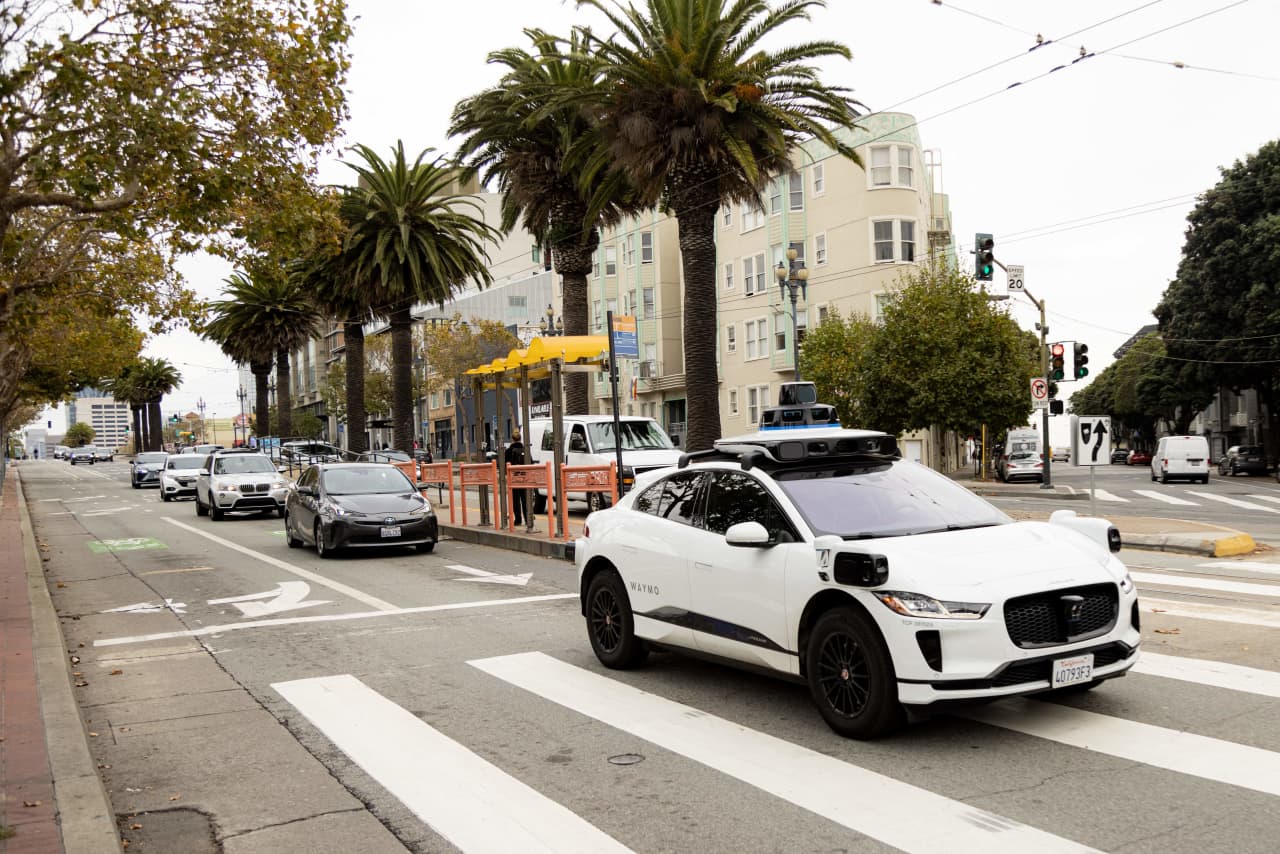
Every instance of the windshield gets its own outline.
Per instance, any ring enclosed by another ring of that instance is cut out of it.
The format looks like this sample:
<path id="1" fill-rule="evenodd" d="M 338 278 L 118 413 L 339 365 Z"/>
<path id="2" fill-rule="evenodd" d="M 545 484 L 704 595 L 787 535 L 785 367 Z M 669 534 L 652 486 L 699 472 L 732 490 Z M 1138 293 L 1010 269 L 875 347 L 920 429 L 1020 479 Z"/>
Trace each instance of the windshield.
<path id="1" fill-rule="evenodd" d="M 400 470 L 387 465 L 373 465 L 366 467 L 356 467 L 325 470 L 322 476 L 323 489 L 331 496 L 414 492 L 414 486 Z"/>
<path id="2" fill-rule="evenodd" d="M 620 424 L 623 450 L 673 449 L 673 445 L 670 439 L 655 422 L 649 421 L 622 420 Z M 614 425 L 612 421 L 587 424 L 593 450 L 597 452 L 616 450 L 618 444 L 615 438 Z"/>
<path id="3" fill-rule="evenodd" d="M 167 458 L 167 454 L 161 453 L 144 453 L 137 456 L 136 461 L 137 464 L 148 464 L 163 463 Z"/>
<path id="4" fill-rule="evenodd" d="M 195 470 L 201 468 L 205 458 L 194 455 L 187 454 L 180 456 L 169 456 L 166 467 L 170 469 Z"/>
<path id="5" fill-rule="evenodd" d="M 267 458 L 254 454 L 217 457 L 214 462 L 214 474 L 222 474 L 275 473 L 276 469 Z"/>
<path id="6" fill-rule="evenodd" d="M 1011 460 L 1037 460 L 1040 458 L 1040 454 L 1030 451 L 1018 451 L 1011 454 L 1009 458 Z"/>
<path id="7" fill-rule="evenodd" d="M 835 534 L 848 539 L 908 535 L 1002 524 L 1012 521 L 1007 515 L 952 480 L 919 464 L 902 460 L 891 463 L 854 463 L 836 468 L 775 472 L 775 479 L 797 507 L 816 535 Z"/>

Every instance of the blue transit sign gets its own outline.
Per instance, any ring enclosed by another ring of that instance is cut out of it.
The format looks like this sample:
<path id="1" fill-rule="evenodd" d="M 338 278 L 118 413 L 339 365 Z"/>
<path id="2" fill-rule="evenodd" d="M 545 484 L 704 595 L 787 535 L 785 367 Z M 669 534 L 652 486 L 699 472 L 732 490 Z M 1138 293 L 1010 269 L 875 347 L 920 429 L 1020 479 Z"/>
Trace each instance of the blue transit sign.
<path id="1" fill-rule="evenodd" d="M 636 327 L 636 318 L 632 316 L 619 315 L 613 317 L 613 330 L 612 328 L 614 358 L 639 359 L 638 341 Z"/>

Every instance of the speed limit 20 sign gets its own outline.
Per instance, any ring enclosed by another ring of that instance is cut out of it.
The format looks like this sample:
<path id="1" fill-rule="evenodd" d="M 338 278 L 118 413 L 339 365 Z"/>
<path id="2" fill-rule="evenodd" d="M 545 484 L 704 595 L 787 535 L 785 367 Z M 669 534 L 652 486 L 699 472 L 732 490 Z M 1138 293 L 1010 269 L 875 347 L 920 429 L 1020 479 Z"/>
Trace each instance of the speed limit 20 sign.
<path id="1" fill-rule="evenodd" d="M 1111 450 L 1111 431 L 1110 416 L 1077 416 L 1073 415 L 1070 420 L 1072 437 L 1071 450 L 1072 465 L 1081 466 L 1109 465 Z"/>

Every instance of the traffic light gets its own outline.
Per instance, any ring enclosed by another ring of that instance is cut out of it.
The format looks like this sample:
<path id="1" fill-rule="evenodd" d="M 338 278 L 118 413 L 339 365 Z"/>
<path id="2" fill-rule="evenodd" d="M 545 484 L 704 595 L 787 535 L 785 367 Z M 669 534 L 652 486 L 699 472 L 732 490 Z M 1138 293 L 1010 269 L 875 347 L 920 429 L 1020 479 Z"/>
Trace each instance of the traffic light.
<path id="1" fill-rule="evenodd" d="M 993 250 L 994 242 L 991 234 L 977 233 L 975 237 L 975 280 L 980 281 L 992 281 L 995 266 Z"/>
<path id="2" fill-rule="evenodd" d="M 177 424 L 179 421 L 179 417 L 176 413 L 170 416 L 169 421 L 170 424 Z"/>
<path id="3" fill-rule="evenodd" d="M 1081 379 L 1087 376 L 1089 372 L 1087 367 L 1088 361 L 1088 345 L 1076 341 L 1074 344 L 1073 360 L 1074 370 L 1074 379 Z"/>
<path id="4" fill-rule="evenodd" d="M 1065 345 L 1060 342 L 1050 344 L 1050 369 L 1049 376 L 1050 380 L 1063 380 L 1065 377 Z"/>
<path id="5" fill-rule="evenodd" d="M 1058 400 L 1049 400 L 1049 408 L 1050 414 L 1056 415 L 1059 414 L 1064 414 L 1064 401 Z"/>
<path id="6" fill-rule="evenodd" d="M 1059 388 L 1057 382 L 1050 381 L 1048 388 L 1048 395 L 1050 400 L 1056 399 Z"/>

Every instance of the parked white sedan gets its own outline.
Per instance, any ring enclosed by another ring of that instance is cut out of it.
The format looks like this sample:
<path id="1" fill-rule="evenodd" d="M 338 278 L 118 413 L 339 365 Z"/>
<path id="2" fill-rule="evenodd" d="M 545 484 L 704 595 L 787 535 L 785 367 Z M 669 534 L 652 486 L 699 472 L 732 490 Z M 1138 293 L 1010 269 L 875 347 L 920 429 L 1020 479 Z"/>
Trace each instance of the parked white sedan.
<path id="1" fill-rule="evenodd" d="M 642 664 L 652 646 L 691 651 L 806 681 L 822 717 L 839 734 L 861 738 L 886 734 L 905 721 L 905 707 L 1069 689 L 1082 690 L 1124 673 L 1136 662 L 1140 639 L 1136 591 L 1117 553 L 1120 533 L 1105 520 L 1080 518 L 1072 511 L 1059 511 L 1047 522 L 1017 522 L 954 481 L 918 464 L 901 459 L 893 437 L 880 433 L 834 429 L 768 432 L 717 441 L 715 450 L 686 455 L 682 466 L 649 474 L 616 507 L 592 513 L 575 548 L 581 603 L 593 651 L 606 667 L 627 668 Z"/>

